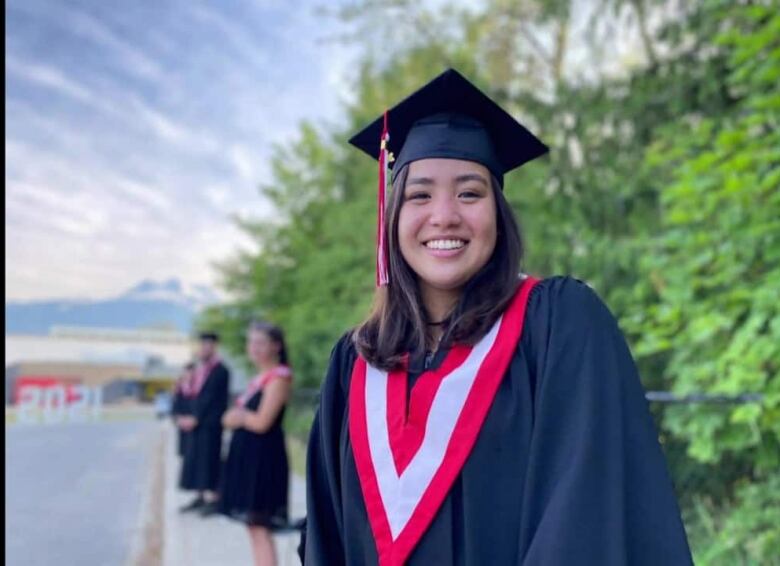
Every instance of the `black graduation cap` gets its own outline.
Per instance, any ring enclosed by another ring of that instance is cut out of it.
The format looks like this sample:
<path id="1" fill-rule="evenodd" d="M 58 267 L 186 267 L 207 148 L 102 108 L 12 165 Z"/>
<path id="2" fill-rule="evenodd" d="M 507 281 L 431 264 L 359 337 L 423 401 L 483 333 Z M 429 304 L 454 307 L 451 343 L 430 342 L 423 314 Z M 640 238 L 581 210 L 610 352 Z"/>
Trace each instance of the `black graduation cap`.
<path id="1" fill-rule="evenodd" d="M 384 132 L 388 134 L 387 148 L 396 158 L 387 166 L 392 167 L 393 177 L 405 165 L 415 160 L 438 157 L 469 160 L 482 164 L 503 184 L 504 174 L 548 152 L 548 147 L 485 94 L 454 69 L 448 69 L 399 103 L 351 138 L 350 143 L 376 159 L 380 159 L 380 145 Z"/>
<path id="2" fill-rule="evenodd" d="M 377 249 L 376 279 L 378 286 L 389 284 L 389 265 L 386 235 L 384 229 L 385 198 L 388 173 L 392 169 L 392 179 L 407 163 L 426 158 L 447 158 L 467 160 L 483 164 L 496 178 L 502 187 L 504 174 L 548 152 L 548 147 L 480 90 L 454 69 L 448 69 L 385 113 L 350 139 L 350 143 L 379 161 Z"/>
<path id="3" fill-rule="evenodd" d="M 199 339 L 203 341 L 208 341 L 219 342 L 219 336 L 216 332 L 210 331 L 204 331 L 199 333 Z"/>

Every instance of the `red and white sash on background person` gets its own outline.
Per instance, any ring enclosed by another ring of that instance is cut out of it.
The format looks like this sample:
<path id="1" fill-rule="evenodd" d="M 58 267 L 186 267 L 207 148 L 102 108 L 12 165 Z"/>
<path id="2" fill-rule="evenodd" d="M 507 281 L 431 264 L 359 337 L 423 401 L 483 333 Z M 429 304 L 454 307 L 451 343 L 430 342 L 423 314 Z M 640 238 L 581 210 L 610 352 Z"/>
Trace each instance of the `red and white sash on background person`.
<path id="1" fill-rule="evenodd" d="M 359 356 L 354 364 L 349 394 L 349 432 L 361 487 L 377 549 L 380 566 L 402 566 L 429 526 L 469 455 L 521 337 L 529 293 L 539 280 L 529 277 L 523 281 L 507 309 L 483 338 L 475 346 L 454 345 L 439 368 L 422 373 L 412 389 L 407 413 L 407 373 L 405 369 L 389 372 L 376 369 Z"/>
<path id="2" fill-rule="evenodd" d="M 237 407 L 244 407 L 254 395 L 258 391 L 264 388 L 271 380 L 278 378 L 292 378 L 292 373 L 291 368 L 286 365 L 279 365 L 272 369 L 258 375 L 250 381 L 246 389 L 236 400 Z"/>
<path id="3" fill-rule="evenodd" d="M 195 396 L 195 372 L 191 371 L 179 378 L 179 380 L 177 383 L 177 390 L 180 391 L 183 396 L 190 398 Z"/>
<path id="4" fill-rule="evenodd" d="M 221 362 L 221 359 L 216 355 L 204 362 L 199 363 L 196 368 L 194 373 L 193 384 L 191 388 L 191 394 L 196 397 L 200 392 L 213 369 Z"/>

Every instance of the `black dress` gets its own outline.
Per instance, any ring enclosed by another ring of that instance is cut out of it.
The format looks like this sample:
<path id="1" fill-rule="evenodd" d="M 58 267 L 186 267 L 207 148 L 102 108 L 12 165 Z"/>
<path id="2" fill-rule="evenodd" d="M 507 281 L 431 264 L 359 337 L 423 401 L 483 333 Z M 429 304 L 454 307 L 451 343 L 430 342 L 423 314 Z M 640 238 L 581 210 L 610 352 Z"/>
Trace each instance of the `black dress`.
<path id="1" fill-rule="evenodd" d="M 688 565 L 692 562 L 673 487 L 631 354 L 612 314 L 586 285 L 572 278 L 553 278 L 539 282 L 530 294 L 521 338 L 509 353 L 509 360 L 469 455 L 406 559 L 385 555 L 384 564 L 435 565 L 532 565 L 549 566 Z M 374 565 L 380 561 L 355 456 L 355 447 L 362 441 L 351 437 L 350 407 L 358 407 L 349 394 L 357 352 L 347 335 L 334 348 L 310 438 L 307 462 L 307 525 L 302 542 L 306 565 Z M 419 361 L 410 363 L 407 387 L 423 381 Z M 443 363 L 449 352 L 438 352 L 431 362 L 431 372 Z"/>
<path id="2" fill-rule="evenodd" d="M 249 525 L 270 528 L 286 526 L 288 518 L 288 495 L 289 469 L 282 424 L 285 408 L 283 407 L 272 426 L 265 433 L 256 433 L 241 427 L 233 431 L 221 486 L 220 503 L 220 511 L 224 514 Z M 263 395 L 262 388 L 250 398 L 244 407 L 248 410 L 257 411 Z"/>
<path id="3" fill-rule="evenodd" d="M 222 463 L 221 459 L 222 437 L 223 428 L 221 422 L 222 417 L 227 407 L 229 392 L 229 371 L 222 363 L 218 363 L 210 372 L 197 396 L 191 402 L 192 415 L 197 419 L 197 425 L 190 433 L 186 442 L 179 487 L 185 490 L 206 491 L 216 491 L 219 487 L 219 480 Z"/>

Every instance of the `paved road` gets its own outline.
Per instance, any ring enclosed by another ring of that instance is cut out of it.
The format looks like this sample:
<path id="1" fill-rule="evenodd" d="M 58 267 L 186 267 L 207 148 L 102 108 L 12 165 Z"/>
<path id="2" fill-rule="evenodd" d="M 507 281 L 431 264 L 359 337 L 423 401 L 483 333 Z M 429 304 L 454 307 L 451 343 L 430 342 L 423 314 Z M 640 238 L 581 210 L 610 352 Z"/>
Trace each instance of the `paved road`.
<path id="1" fill-rule="evenodd" d="M 106 422 L 48 425 L 6 425 L 6 524 L 5 528 L 6 562 L 9 566 L 67 565 L 94 566 L 124 565 L 139 543 L 144 511 L 142 505 L 148 488 L 149 474 L 161 429 L 159 423 L 151 421 L 130 422 Z"/>

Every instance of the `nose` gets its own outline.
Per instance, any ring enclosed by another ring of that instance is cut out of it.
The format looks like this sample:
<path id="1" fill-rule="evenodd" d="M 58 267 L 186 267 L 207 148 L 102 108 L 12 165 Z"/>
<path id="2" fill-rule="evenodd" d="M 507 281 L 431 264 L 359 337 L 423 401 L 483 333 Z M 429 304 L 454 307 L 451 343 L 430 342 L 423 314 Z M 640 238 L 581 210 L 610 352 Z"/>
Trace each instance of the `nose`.
<path id="1" fill-rule="evenodd" d="M 461 216 L 458 207 L 457 199 L 449 195 L 442 195 L 433 199 L 431 213 L 429 218 L 429 222 L 432 226 L 441 227 L 446 227 L 457 226 L 461 221 Z"/>

